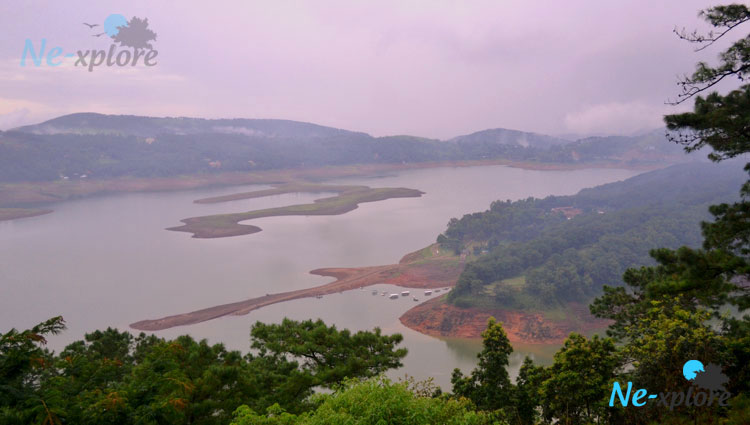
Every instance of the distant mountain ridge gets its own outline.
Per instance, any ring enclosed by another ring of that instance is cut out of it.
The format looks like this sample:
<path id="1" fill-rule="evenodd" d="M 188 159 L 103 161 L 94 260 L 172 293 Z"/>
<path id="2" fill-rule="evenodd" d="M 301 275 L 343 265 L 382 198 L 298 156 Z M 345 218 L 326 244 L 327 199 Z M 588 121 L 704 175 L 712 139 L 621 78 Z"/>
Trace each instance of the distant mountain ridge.
<path id="1" fill-rule="evenodd" d="M 350 134 L 366 134 L 309 123 L 289 120 L 275 119 L 213 119 L 178 117 L 153 117 L 129 115 L 109 115 L 94 113 L 75 113 L 55 118 L 38 124 L 20 127 L 12 130 L 36 134 L 50 135 L 55 134 L 104 134 L 154 137 L 160 134 L 175 134 L 179 135 L 213 133 L 242 134 L 246 136 L 300 138 L 319 138 Z"/>
<path id="2" fill-rule="evenodd" d="M 203 173 L 260 171 L 271 169 L 381 163 L 407 163 L 484 160 L 566 164 L 626 165 L 652 165 L 684 161 L 682 149 L 666 140 L 663 133 L 658 131 L 635 137 L 594 137 L 573 141 L 540 134 L 497 128 L 455 137 L 446 141 L 406 135 L 374 137 L 369 134 L 296 121 L 272 119 L 215 119 L 76 113 L 0 133 L 0 182 L 67 180 L 73 178 L 98 178 L 170 176 Z"/>
<path id="3" fill-rule="evenodd" d="M 214 133 L 237 134 L 260 137 L 319 138 L 344 135 L 355 135 L 373 137 L 366 133 L 336 128 L 305 122 L 281 119 L 267 119 L 227 118 L 217 119 L 186 117 L 154 117 L 131 115 L 111 115 L 96 113 L 73 113 L 48 120 L 41 123 L 23 126 L 8 130 L 43 135 L 66 134 L 77 134 L 86 135 L 97 134 L 128 135 L 144 137 L 154 137 L 160 134 L 176 134 L 180 135 Z M 494 128 L 457 136 L 445 141 L 457 143 L 485 143 L 547 148 L 551 146 L 568 144 L 575 142 L 567 139 L 531 132 L 501 128 Z M 381 139 L 393 139 L 402 138 L 426 141 L 438 141 L 434 139 L 408 135 L 390 135 L 376 138 Z"/>

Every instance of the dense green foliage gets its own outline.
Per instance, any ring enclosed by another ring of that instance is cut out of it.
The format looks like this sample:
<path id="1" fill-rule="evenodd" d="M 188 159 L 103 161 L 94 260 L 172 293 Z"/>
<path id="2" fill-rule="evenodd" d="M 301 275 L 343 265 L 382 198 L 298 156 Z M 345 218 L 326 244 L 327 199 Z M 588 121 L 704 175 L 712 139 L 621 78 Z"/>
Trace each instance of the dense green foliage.
<path id="1" fill-rule="evenodd" d="M 572 333 L 554 357 L 554 364 L 543 372 L 544 378 L 539 388 L 539 393 L 544 420 L 550 421 L 559 417 L 563 423 L 594 423 L 613 416 L 612 409 L 608 408 L 606 398 L 601 396 L 608 393 L 618 365 L 619 358 L 612 340 L 595 336 L 588 340 L 584 336 Z"/>
<path id="2" fill-rule="evenodd" d="M 108 178 L 125 176 L 158 177 L 192 174 L 372 163 L 404 163 L 457 160 L 505 159 L 509 160 L 571 163 L 582 162 L 620 162 L 626 156 L 640 163 L 656 163 L 668 156 L 674 156 L 676 151 L 663 141 L 663 135 L 656 133 L 635 137 L 585 139 L 572 144 L 547 136 L 502 129 L 484 131 L 446 141 L 407 136 L 373 137 L 365 134 L 298 122 L 281 120 L 212 120 L 185 118 L 160 118 L 90 114 L 74 114 L 54 119 L 41 124 L 0 133 L 0 182 L 77 179 L 84 174 L 88 178 Z"/>
<path id="3" fill-rule="evenodd" d="M 307 413 L 296 415 L 286 412 L 277 405 L 271 406 L 264 415 L 259 415 L 247 406 L 242 406 L 236 411 L 232 425 L 327 425 L 331 424 L 364 425 L 430 425 L 434 424 L 457 425 L 479 425 L 495 423 L 488 414 L 475 411 L 472 405 L 466 400 L 433 398 L 416 394 L 404 383 L 393 383 L 383 377 L 360 382 L 351 380 L 331 395 L 320 395 L 314 400 L 318 407 Z"/>
<path id="4" fill-rule="evenodd" d="M 301 360 L 301 369 L 310 379 L 309 386 L 323 386 L 328 387 L 340 383 L 345 377 L 374 376 L 387 370 L 401 366 L 400 359 L 407 355 L 407 349 L 395 348 L 403 339 L 400 334 L 384 336 L 378 327 L 372 332 L 358 332 L 353 334 L 348 330 L 338 330 L 334 327 L 326 326 L 321 320 L 298 322 L 285 318 L 281 324 L 270 324 L 256 323 L 251 332 L 253 339 L 251 346 L 262 354 L 269 354 L 275 358 L 293 357 Z"/>
<path id="5" fill-rule="evenodd" d="M 616 285 L 627 268 L 651 263 L 649 252 L 654 247 L 699 246 L 701 241 L 699 222 L 708 217 L 706 210 L 710 204 L 735 198 L 743 174 L 734 166 L 718 167 L 703 163 L 679 165 L 638 176 L 624 181 L 584 190 L 573 196 L 494 202 L 487 211 L 451 220 L 445 233 L 437 239 L 445 246 L 460 251 L 471 245 L 485 247 L 489 251 L 468 263 L 448 301 L 460 306 L 527 308 L 541 308 L 570 301 L 587 301 L 600 294 L 604 284 Z M 580 214 L 568 219 L 559 211 L 560 207 L 576 209 Z M 519 276 L 525 276 L 525 284 L 521 286 L 502 281 Z"/>
<path id="6" fill-rule="evenodd" d="M 512 351 L 500 324 L 490 318 L 478 366 L 468 378 L 454 371 L 453 395 L 468 398 L 482 411 L 488 412 L 503 423 L 524 425 L 541 424 L 651 424 L 718 423 L 729 425 L 746 424 L 750 414 L 747 383 L 747 355 L 750 351 L 746 332 L 738 339 L 738 333 L 710 326 L 708 312 L 699 308 L 690 310 L 684 308 L 685 300 L 664 297 L 663 301 L 654 301 L 634 326 L 628 326 L 628 338 L 618 339 L 595 336 L 589 339 L 574 332 L 567 338 L 550 366 L 538 366 L 526 357 L 514 385 L 510 383 L 505 372 L 508 358 Z M 650 393 L 659 394 L 673 391 L 685 393 L 693 385 L 682 377 L 682 369 L 685 359 L 700 359 L 707 364 L 713 363 L 721 366 L 730 381 L 725 385 L 731 397 L 726 408 L 716 404 L 699 406 L 681 405 L 671 409 L 654 402 L 640 408 L 608 405 L 614 382 L 633 382 L 634 388 L 646 388 Z M 744 358 L 732 357 L 741 352 Z"/>
<path id="7" fill-rule="evenodd" d="M 22 333 L 12 329 L 0 337 L 0 424 L 61 424 L 227 424 L 237 406 L 246 405 L 261 412 L 273 404 L 290 412 L 305 411 L 315 387 L 335 387 L 347 378 L 370 377 L 399 365 L 407 350 L 395 348 L 402 339 L 400 335 L 383 336 L 380 331 L 351 333 L 327 326 L 323 322 L 285 320 L 281 325 L 256 324 L 251 330 L 252 352 L 246 355 L 184 336 L 171 341 L 143 334 L 137 336 L 111 329 L 87 334 L 85 340 L 73 342 L 57 355 L 43 349 L 45 335 L 60 332 L 65 326 L 60 316 Z"/>
<path id="8" fill-rule="evenodd" d="M 480 409 L 489 411 L 501 409 L 512 404 L 512 385 L 508 375 L 507 368 L 509 361 L 509 357 L 513 350 L 501 324 L 497 323 L 494 318 L 490 318 L 487 328 L 483 333 L 483 349 L 478 355 L 478 365 L 469 376 L 464 377 L 459 369 L 454 369 L 452 377 L 453 390 L 455 395 L 466 397 L 472 400 Z"/>

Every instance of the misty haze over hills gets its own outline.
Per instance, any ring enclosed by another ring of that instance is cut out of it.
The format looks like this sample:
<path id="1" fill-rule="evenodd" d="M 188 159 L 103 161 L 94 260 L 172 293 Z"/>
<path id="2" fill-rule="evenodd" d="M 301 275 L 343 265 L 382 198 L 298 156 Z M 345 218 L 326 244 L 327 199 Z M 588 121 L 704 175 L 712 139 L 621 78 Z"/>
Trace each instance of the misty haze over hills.
<path id="1" fill-rule="evenodd" d="M 129 136 L 154 137 L 163 134 L 173 134 L 180 135 L 213 133 L 236 134 L 255 137 L 316 139 L 344 135 L 365 135 L 360 133 L 296 121 L 276 119 L 210 119 L 179 117 L 153 117 L 126 115 L 107 115 L 95 113 L 77 113 L 59 117 L 34 125 L 23 126 L 12 130 L 44 135 L 65 134 L 93 135 L 98 134 Z"/>
<path id="2" fill-rule="evenodd" d="M 667 141 L 663 129 L 636 136 L 591 137 L 574 141 L 540 134 L 504 129 L 489 129 L 443 141 L 406 135 L 374 137 L 364 133 L 287 120 L 250 119 L 161 118 L 140 116 L 79 113 L 59 117 L 39 124 L 26 126 L 0 133 L 0 181 L 39 181 L 75 178 L 110 178 L 126 176 L 146 177 L 191 174 L 357 164 L 402 164 L 426 162 L 479 160 L 501 160 L 546 163 L 620 165 L 654 165 L 685 160 L 681 147 Z"/>

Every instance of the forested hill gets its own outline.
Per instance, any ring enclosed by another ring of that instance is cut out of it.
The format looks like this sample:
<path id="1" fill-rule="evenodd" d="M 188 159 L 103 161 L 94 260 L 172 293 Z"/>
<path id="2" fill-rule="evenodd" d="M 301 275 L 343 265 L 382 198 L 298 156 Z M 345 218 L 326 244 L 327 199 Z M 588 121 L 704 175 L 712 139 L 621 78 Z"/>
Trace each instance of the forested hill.
<path id="1" fill-rule="evenodd" d="M 621 285 L 623 271 L 630 267 L 653 264 L 648 252 L 655 247 L 676 248 L 683 245 L 698 247 L 702 241 L 699 222 L 709 218 L 708 205 L 735 200 L 746 175 L 737 163 L 720 164 L 683 164 L 643 174 L 624 181 L 586 189 L 573 196 L 553 196 L 543 199 L 529 199 L 517 201 L 495 201 L 487 211 L 451 220 L 445 233 L 439 236 L 438 241 L 445 247 L 468 255 L 469 261 L 448 301 L 460 306 L 473 307 L 536 309 L 573 301 L 586 302 L 600 294 L 603 285 Z"/>
<path id="2" fill-rule="evenodd" d="M 527 147 L 547 148 L 552 146 L 568 144 L 570 141 L 563 139 L 540 134 L 523 132 L 505 129 L 490 129 L 477 132 L 467 135 L 459 136 L 449 140 L 450 142 L 461 143 L 463 142 L 476 143 L 503 144 L 516 145 Z"/>
<path id="3" fill-rule="evenodd" d="M 680 147 L 666 142 L 663 129 L 638 137 L 597 137 L 571 142 L 549 136 L 504 129 L 486 130 L 446 141 L 410 136 L 374 137 L 364 133 L 287 120 L 246 119 L 157 118 L 153 117 L 81 113 L 63 116 L 41 123 L 0 133 L 0 182 L 41 181 L 88 178 L 109 178 L 126 176 L 155 177 L 195 174 L 374 163 L 399 163 L 500 159 L 514 161 L 573 164 L 656 165 L 685 159 Z"/>
<path id="4" fill-rule="evenodd" d="M 124 115 L 108 115 L 93 113 L 76 113 L 55 118 L 39 124 L 20 127 L 15 130 L 27 133 L 42 134 L 63 134 L 100 135 L 105 134 L 126 136 L 154 137 L 164 134 L 176 134 L 180 135 L 213 133 L 228 134 L 239 134 L 261 138 L 318 139 L 336 136 L 356 136 L 365 134 L 308 123 L 277 119 L 210 119 L 175 117 L 155 117 Z"/>

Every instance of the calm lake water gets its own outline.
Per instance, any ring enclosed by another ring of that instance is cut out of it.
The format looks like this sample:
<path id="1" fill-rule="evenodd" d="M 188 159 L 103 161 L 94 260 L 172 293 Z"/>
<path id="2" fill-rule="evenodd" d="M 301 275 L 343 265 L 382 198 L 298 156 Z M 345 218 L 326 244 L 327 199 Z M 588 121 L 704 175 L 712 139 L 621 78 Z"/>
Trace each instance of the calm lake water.
<path id="1" fill-rule="evenodd" d="M 362 184 L 374 187 L 409 187 L 427 192 L 420 198 L 395 199 L 365 204 L 345 215 L 313 217 L 273 217 L 251 221 L 264 230 L 254 235 L 208 240 L 191 239 L 188 233 L 164 231 L 186 217 L 311 202 L 321 194 L 290 194 L 218 204 L 196 205 L 194 199 L 268 187 L 256 185 L 173 192 L 122 194 L 67 202 L 54 206 L 54 214 L 0 223 L 0 333 L 12 327 L 26 328 L 55 315 L 64 315 L 69 330 L 49 341 L 54 351 L 94 330 L 109 326 L 127 330 L 130 322 L 180 313 L 271 293 L 314 286 L 333 279 L 309 275 L 307 271 L 322 267 L 364 266 L 395 263 L 405 254 L 433 243 L 450 218 L 487 209 L 492 200 L 574 194 L 580 189 L 632 177 L 637 171 L 609 169 L 562 171 L 538 171 L 495 166 L 411 170 L 380 177 L 336 179 L 329 182 L 339 184 Z M 231 316 L 195 325 L 156 332 L 168 338 L 187 333 L 199 339 L 225 343 L 228 348 L 248 351 L 249 328 L 255 321 L 278 322 L 284 317 L 297 319 L 320 318 L 339 327 L 360 330 L 380 326 L 385 333 L 401 332 L 409 352 L 402 368 L 389 374 L 397 378 L 407 373 L 419 379 L 431 377 L 448 389 L 452 368 L 472 369 L 481 345 L 479 341 L 437 339 L 414 332 L 400 324 L 397 317 L 416 304 L 408 297 L 392 300 L 370 294 L 373 289 L 393 292 L 395 287 L 380 285 L 315 299 L 304 299 L 270 306 L 243 316 Z M 526 353 L 546 364 L 557 347 L 517 345 L 510 369 L 514 377 Z"/>

